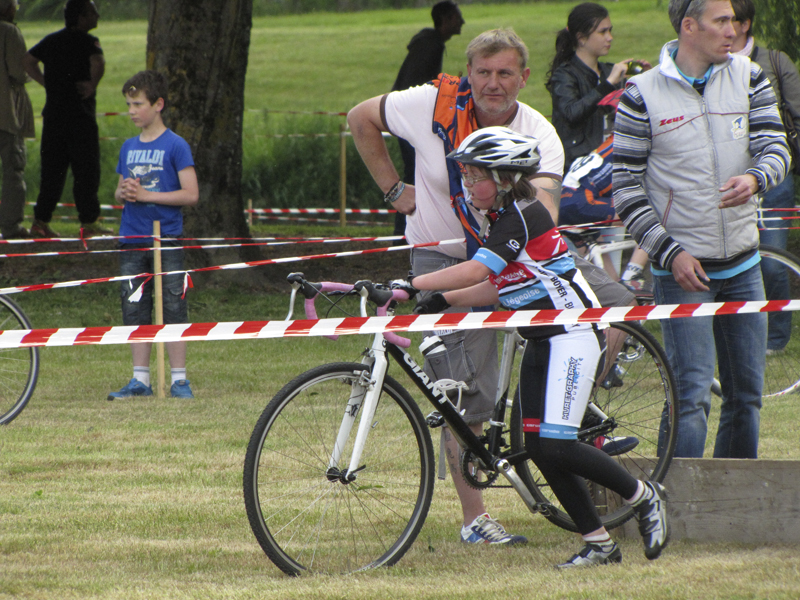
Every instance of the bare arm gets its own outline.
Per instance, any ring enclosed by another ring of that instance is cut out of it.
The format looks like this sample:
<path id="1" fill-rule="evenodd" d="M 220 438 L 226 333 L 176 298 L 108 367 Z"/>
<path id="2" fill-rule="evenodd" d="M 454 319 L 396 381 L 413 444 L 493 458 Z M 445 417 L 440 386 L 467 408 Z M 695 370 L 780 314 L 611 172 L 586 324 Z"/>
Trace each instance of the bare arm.
<path id="1" fill-rule="evenodd" d="M 484 281 L 492 273 L 486 265 L 475 260 L 469 260 L 462 263 L 434 272 L 414 277 L 412 284 L 415 288 L 422 290 L 459 290 L 463 288 L 469 288 Z M 465 304 L 469 306 L 473 304 Z"/>
<path id="2" fill-rule="evenodd" d="M 87 99 L 95 94 L 97 87 L 104 74 L 105 68 L 105 60 L 103 54 L 94 54 L 90 56 L 90 75 L 91 79 L 88 81 L 82 81 L 75 83 L 79 94 L 83 99 Z"/>
<path id="3" fill-rule="evenodd" d="M 178 173 L 181 189 L 169 192 L 151 192 L 143 188 L 138 178 L 120 178 L 115 196 L 119 200 L 124 200 L 128 202 L 143 202 L 174 206 L 194 206 L 199 200 L 199 191 L 195 168 L 191 166 L 183 169 Z"/>
<path id="4" fill-rule="evenodd" d="M 125 180 L 122 175 L 119 175 L 118 183 L 114 195 L 116 201 L 121 202 L 127 201 L 126 200 L 123 190 L 123 185 Z"/>
<path id="5" fill-rule="evenodd" d="M 551 216 L 555 224 L 558 224 L 558 217 L 562 184 L 560 180 L 552 177 L 539 177 L 531 180 L 536 192 L 535 196 L 547 209 Z"/>
<path id="6" fill-rule="evenodd" d="M 380 106 L 382 97 L 378 96 L 365 101 L 353 108 L 348 114 L 347 120 L 357 149 L 374 180 L 381 190 L 385 194 L 401 179 L 392 161 L 382 135 L 387 129 L 381 118 Z M 415 194 L 413 186 L 406 185 L 405 190 L 398 200 L 393 203 L 393 207 L 404 214 L 412 214 L 415 209 Z"/>
<path id="7" fill-rule="evenodd" d="M 497 289 L 490 281 L 487 280 L 464 289 L 449 291 L 444 294 L 446 301 L 452 306 L 487 306 L 497 304 L 499 297 Z"/>
<path id="8" fill-rule="evenodd" d="M 40 61 L 28 52 L 23 56 L 22 61 L 23 67 L 28 75 L 35 81 L 44 86 L 45 84 L 44 75 L 39 64 Z"/>

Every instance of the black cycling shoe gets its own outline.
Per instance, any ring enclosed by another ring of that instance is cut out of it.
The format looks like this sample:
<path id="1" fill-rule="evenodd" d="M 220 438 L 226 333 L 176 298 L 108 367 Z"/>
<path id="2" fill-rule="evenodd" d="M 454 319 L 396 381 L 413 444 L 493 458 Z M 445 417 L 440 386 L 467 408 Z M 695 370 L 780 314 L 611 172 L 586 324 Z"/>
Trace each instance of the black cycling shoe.
<path id="1" fill-rule="evenodd" d="M 622 554 L 616 542 L 607 552 L 598 544 L 587 543 L 581 551 L 564 563 L 556 565 L 556 569 L 564 569 L 578 567 L 588 567 L 600 565 L 604 565 L 622 562 Z"/>

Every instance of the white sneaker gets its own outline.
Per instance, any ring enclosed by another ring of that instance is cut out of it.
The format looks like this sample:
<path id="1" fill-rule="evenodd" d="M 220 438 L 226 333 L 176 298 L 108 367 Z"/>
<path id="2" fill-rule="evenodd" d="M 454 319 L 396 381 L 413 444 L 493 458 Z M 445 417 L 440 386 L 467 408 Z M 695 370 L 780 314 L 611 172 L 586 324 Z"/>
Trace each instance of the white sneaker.
<path id="1" fill-rule="evenodd" d="M 527 543 L 528 540 L 524 536 L 508 534 L 501 525 L 490 517 L 488 513 L 484 513 L 476 518 L 468 527 L 462 527 L 461 532 L 461 536 L 462 542 L 467 543 L 509 544 L 510 545 Z"/>
<path id="2" fill-rule="evenodd" d="M 635 516 L 638 522 L 639 531 L 643 539 L 646 559 L 653 560 L 658 558 L 663 548 L 667 546 L 670 535 L 667 517 L 667 492 L 661 484 L 647 481 L 643 484 L 650 489 L 652 496 L 646 500 L 640 500 L 634 507 Z"/>

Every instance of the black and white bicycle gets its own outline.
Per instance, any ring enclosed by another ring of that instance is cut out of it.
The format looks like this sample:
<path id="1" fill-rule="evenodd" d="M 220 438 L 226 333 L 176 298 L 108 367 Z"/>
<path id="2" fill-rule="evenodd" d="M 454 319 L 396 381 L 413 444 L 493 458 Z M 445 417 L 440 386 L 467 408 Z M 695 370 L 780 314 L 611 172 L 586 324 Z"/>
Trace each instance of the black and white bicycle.
<path id="1" fill-rule="evenodd" d="M 511 393 L 515 356 L 525 343 L 513 330 L 505 332 L 495 412 L 482 436 L 476 436 L 460 417 L 453 382 L 432 382 L 407 350 L 410 341 L 393 333 L 375 334 L 359 362 L 336 362 L 311 369 L 286 384 L 267 405 L 254 428 L 246 453 L 243 482 L 245 506 L 251 527 L 266 555 L 286 574 L 351 572 L 396 563 L 412 545 L 426 518 L 433 494 L 435 459 L 430 430 L 446 423 L 463 447 L 462 470 L 469 483 L 481 489 L 502 481 L 514 488 L 530 511 L 542 514 L 557 525 L 574 531 L 574 524 L 560 506 L 525 452 L 518 408 Z M 678 428 L 672 373 L 656 340 L 638 324 L 621 323 L 613 325 L 626 333 L 626 340 L 614 361 L 622 378 L 618 386 L 596 387 L 579 436 L 586 443 L 602 445 L 607 440 L 625 436 L 636 443 L 615 457 L 636 477 L 662 481 L 670 464 Z M 394 303 L 408 298 L 404 292 L 361 281 L 354 285 L 307 282 L 301 274 L 291 274 L 292 304 L 298 291 L 305 295 L 308 318 L 315 319 L 314 300 L 321 296 L 334 300 L 330 294 L 359 295 L 361 316 L 366 316 L 368 304 L 377 306 L 377 315 L 393 314 Z M 605 526 L 614 527 L 631 518 L 632 510 L 607 490 L 594 489 L 595 500 Z M 411 393 L 387 373 L 390 362 L 397 363 L 436 410 L 426 418 Z"/>

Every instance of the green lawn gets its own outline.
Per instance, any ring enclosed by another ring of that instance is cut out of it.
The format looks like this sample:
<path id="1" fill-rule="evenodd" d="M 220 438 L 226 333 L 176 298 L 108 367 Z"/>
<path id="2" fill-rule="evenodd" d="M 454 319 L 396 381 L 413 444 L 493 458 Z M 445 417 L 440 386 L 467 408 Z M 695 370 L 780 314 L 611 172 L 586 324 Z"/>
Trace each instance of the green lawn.
<path id="1" fill-rule="evenodd" d="M 319 338 L 191 343 L 188 366 L 196 401 L 145 399 L 109 403 L 104 397 L 130 377 L 130 356 L 126 346 L 43 348 L 42 368 L 35 396 L 20 417 L 0 431 L 0 598 L 322 598 L 484 598 L 488 592 L 510 598 L 551 598 L 675 599 L 680 598 L 796 598 L 800 583 L 796 567 L 796 547 L 674 542 L 656 563 L 645 561 L 637 539 L 622 539 L 624 565 L 577 573 L 555 573 L 552 564 L 568 557 L 579 545 L 579 539 L 530 514 L 509 490 L 487 491 L 489 509 L 511 530 L 530 537 L 527 547 L 507 549 L 465 547 L 456 540 L 460 514 L 451 481 L 437 482 L 431 512 L 416 543 L 396 567 L 342 577 L 286 578 L 266 559 L 248 527 L 241 494 L 242 465 L 249 434 L 268 400 L 284 383 L 307 368 L 328 361 L 355 361 L 367 341 L 351 335 L 334 342 Z M 114 289 L 84 287 L 17 296 L 38 327 L 118 323 Z M 285 315 L 286 297 L 244 293 L 234 286 L 196 292 L 190 305 L 194 321 L 278 319 Z M 797 458 L 794 398 L 767 403 L 762 413 L 763 457 Z"/>

